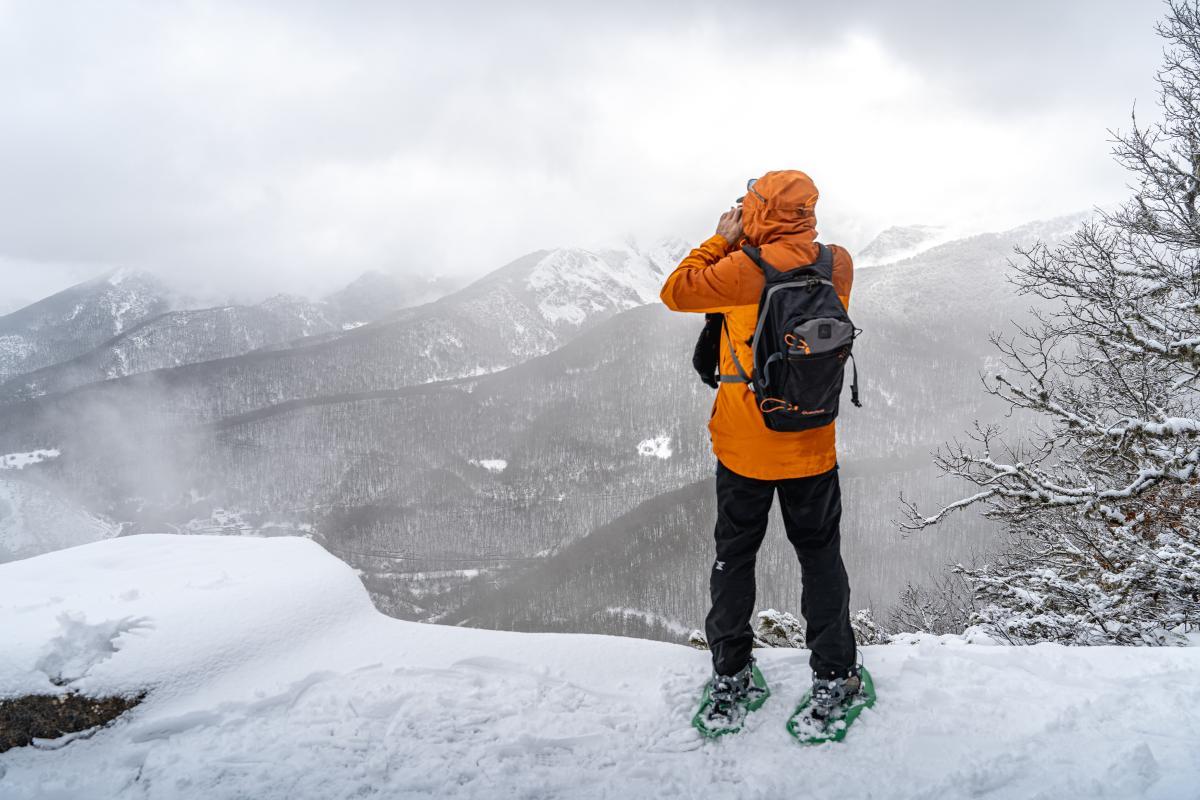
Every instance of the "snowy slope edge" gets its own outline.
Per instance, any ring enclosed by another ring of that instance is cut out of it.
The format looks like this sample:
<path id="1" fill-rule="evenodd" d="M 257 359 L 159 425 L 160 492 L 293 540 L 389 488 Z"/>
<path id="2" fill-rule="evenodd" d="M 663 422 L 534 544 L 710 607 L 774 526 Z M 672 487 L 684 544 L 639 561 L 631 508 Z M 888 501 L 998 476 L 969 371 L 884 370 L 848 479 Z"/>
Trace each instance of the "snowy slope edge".
<path id="1" fill-rule="evenodd" d="M 148 535 L 113 539 L 0 566 L 0 623 L 7 645 L 0 654 L 0 695 L 52 690 L 51 673 L 90 693 L 151 689 L 144 704 L 96 735 L 51 752 L 21 747 L 0 757 L 3 797 L 218 797 L 295 798 L 347 796 L 774 797 L 797 791 L 796 764 L 804 762 L 803 790 L 810 796 L 887 797 L 1184 797 L 1200 779 L 1194 745 L 1200 730 L 1200 649 L 991 647 L 943 636 L 863 649 L 879 686 L 880 703 L 860 720 L 846 744 L 816 751 L 798 751 L 782 725 L 809 678 L 806 651 L 782 649 L 758 652 L 775 695 L 736 740 L 706 746 L 688 724 L 698 688 L 708 673 L 708 654 L 678 645 L 591 635 L 523 634 L 423 625 L 389 619 L 375 612 L 354 572 L 307 539 Z"/>

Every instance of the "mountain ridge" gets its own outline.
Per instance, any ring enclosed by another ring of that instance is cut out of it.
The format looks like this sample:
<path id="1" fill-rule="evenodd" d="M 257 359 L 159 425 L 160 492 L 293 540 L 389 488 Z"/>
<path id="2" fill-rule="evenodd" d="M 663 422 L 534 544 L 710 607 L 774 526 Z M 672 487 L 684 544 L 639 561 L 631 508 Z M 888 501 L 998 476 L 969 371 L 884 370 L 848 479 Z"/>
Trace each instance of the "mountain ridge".
<path id="1" fill-rule="evenodd" d="M 149 274 L 130 270 L 118 270 L 75 285 L 0 317 L 0 380 L 80 355 L 141 321 L 158 315 L 171 307 L 169 293 L 161 282 Z"/>
<path id="2" fill-rule="evenodd" d="M 283 364 L 330 352 L 330 369 L 323 374 L 332 381 L 341 379 L 360 384 L 341 389 L 348 394 L 434 380 L 439 372 L 445 379 L 493 371 L 547 351 L 579 332 L 582 325 L 645 301 L 632 290 L 626 272 L 646 271 L 645 286 L 662 277 L 672 256 L 659 249 L 645 252 L 634 249 L 607 251 L 600 255 L 578 250 L 537 251 L 515 260 L 462 289 L 428 303 L 394 311 L 371 323 L 291 342 L 282 348 L 278 343 L 241 353 L 186 364 L 208 374 L 232 365 L 277 363 L 276 373 L 281 384 L 290 384 Z M 393 352 L 398 371 L 380 376 L 383 385 L 370 386 L 371 378 L 348 374 L 346 364 L 363 359 L 380 361 L 380 349 Z M 37 398 L 37 389 L 18 379 L 0 387 L 0 402 L 13 403 Z M 576 307 L 569 319 L 546 312 L 544 304 L 571 294 L 588 308 Z M 548 260 L 565 256 L 576 258 L 571 270 L 556 269 L 550 277 L 538 275 Z M 310 393 L 307 386 L 292 383 L 285 391 L 294 399 Z M 183 373 L 170 376 L 160 372 L 167 384 L 178 381 Z M 63 380 L 64 389 L 87 384 Z M 231 402 L 257 402 L 239 395 Z M 236 374 L 227 376 L 225 383 L 238 379 Z M 242 406 L 234 414 L 253 410 Z M 536 285 L 528 285 L 536 277 L 542 277 Z M 486 338 L 477 334 L 487 329 Z"/>

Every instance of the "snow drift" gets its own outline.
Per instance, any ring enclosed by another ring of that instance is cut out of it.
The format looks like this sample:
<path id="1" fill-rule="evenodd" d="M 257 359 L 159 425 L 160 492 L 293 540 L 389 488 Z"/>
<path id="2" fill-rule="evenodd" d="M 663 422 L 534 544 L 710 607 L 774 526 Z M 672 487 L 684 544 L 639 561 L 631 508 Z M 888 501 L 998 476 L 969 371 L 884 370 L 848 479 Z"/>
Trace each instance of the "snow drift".
<path id="1" fill-rule="evenodd" d="M 143 704 L 88 738 L 40 743 L 0 754 L 0 798 L 140 798 L 535 797 L 716 797 L 957 798 L 1192 797 L 1200 777 L 1200 649 L 1012 648 L 948 637 L 915 637 L 911 642 L 863 649 L 878 686 L 879 703 L 863 715 L 845 744 L 803 749 L 788 737 L 783 723 L 809 679 L 805 650 L 758 651 L 774 696 L 738 737 L 706 744 L 689 725 L 709 654 L 672 644 L 591 635 L 521 634 L 405 623 L 379 615 L 353 571 L 307 539 L 148 535 L 107 540 L 0 566 L 0 697 L 74 689 L 90 694 L 150 692 Z"/>

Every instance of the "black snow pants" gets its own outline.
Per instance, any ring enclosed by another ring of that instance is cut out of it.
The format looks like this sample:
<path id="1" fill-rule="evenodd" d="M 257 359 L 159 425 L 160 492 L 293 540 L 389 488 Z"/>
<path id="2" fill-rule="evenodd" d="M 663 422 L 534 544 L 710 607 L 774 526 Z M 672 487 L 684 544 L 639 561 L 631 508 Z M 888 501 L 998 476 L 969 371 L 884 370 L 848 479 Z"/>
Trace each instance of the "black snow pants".
<path id="1" fill-rule="evenodd" d="M 855 663 L 855 642 L 849 618 L 849 582 L 840 552 L 841 501 L 838 468 L 814 476 L 773 481 L 748 478 L 731 471 L 718 461 L 716 477 L 717 520 L 715 528 L 716 558 L 710 576 L 711 609 L 706 620 L 706 633 L 717 674 L 732 675 L 745 666 L 751 655 L 753 636 L 751 618 L 755 603 L 756 586 L 755 577 L 756 556 L 767 529 L 768 514 L 777 490 L 787 536 L 799 559 L 802 576 L 801 612 L 806 624 L 806 645 L 811 650 L 810 665 L 816 675 L 827 678 L 845 676 Z"/>

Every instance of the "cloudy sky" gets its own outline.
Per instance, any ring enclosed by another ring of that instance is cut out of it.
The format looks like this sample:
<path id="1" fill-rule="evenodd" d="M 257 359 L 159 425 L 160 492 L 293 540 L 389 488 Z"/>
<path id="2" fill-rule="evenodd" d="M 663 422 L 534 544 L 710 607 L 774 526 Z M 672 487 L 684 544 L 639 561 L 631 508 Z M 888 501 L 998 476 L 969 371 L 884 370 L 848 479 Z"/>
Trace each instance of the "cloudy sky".
<path id="1" fill-rule="evenodd" d="M 997 229 L 1120 199 L 1127 179 L 1108 157 L 1107 129 L 1126 126 L 1134 100 L 1149 114 L 1161 45 L 1152 28 L 1163 7 L 1155 0 L 1057 0 L 749 3 L 335 2 L 78 2 L 0 2 L 0 312 L 111 267 L 150 268 L 192 292 L 250 298 L 281 290 L 320 293 L 368 269 L 477 276 L 533 249 L 668 235 L 703 238 L 749 177 L 786 166 L 807 170 L 819 183 L 822 238 L 859 247 L 888 224 L 933 223 L 969 230 Z"/>

